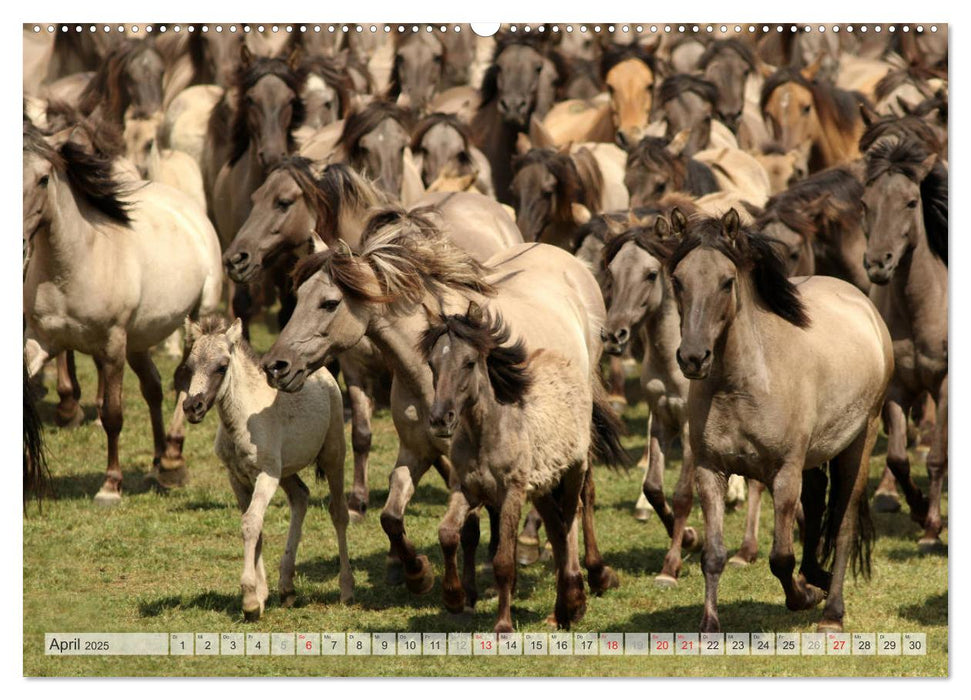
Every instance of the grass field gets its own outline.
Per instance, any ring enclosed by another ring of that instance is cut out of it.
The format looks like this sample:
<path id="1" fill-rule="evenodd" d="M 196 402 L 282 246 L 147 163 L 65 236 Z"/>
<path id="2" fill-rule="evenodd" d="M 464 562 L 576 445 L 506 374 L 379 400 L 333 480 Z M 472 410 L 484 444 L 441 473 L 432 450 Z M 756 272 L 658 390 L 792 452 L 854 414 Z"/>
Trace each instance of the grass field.
<path id="1" fill-rule="evenodd" d="M 926 657 L 587 657 L 573 661 L 552 657 L 46 657 L 43 650 L 44 632 L 135 632 L 492 631 L 496 599 L 480 600 L 474 615 L 450 616 L 440 603 L 440 585 L 420 599 L 383 583 L 387 541 L 378 519 L 398 441 L 386 410 L 375 415 L 371 478 L 371 510 L 364 523 L 349 528 L 349 546 L 356 579 L 356 604 L 345 608 L 338 603 L 336 539 L 326 511 L 327 487 L 304 474 L 313 495 L 297 560 L 297 606 L 281 609 L 274 588 L 289 516 L 283 494 L 278 492 L 266 515 L 265 557 L 271 592 L 265 616 L 256 624 L 243 623 L 238 585 L 242 562 L 239 515 L 222 466 L 211 451 L 218 418 L 214 411 L 200 426 L 190 426 L 186 444 L 191 483 L 180 491 L 162 497 L 142 483 L 152 458 L 148 414 L 131 371 L 125 378 L 125 424 L 120 443 L 126 490 L 122 506 L 101 510 L 91 500 L 104 478 L 106 436 L 94 419 L 95 372 L 89 358 L 78 357 L 87 422 L 73 432 L 48 428 L 48 452 L 58 498 L 44 503 L 42 513 L 32 504 L 24 520 L 24 674 L 31 676 L 418 676 L 942 676 L 948 674 L 948 564 L 946 556 L 920 556 L 915 548 L 918 530 L 905 513 L 874 515 L 878 533 L 871 580 L 846 580 L 846 631 L 927 632 Z M 631 515 L 641 478 L 640 469 L 616 473 L 598 470 L 597 528 L 605 558 L 620 574 L 622 587 L 592 600 L 576 631 L 643 632 L 697 631 L 704 589 L 697 553 L 688 556 L 679 586 L 661 590 L 652 583 L 667 547 L 666 533 L 656 518 L 640 524 Z M 764 496 L 759 560 L 747 569 L 726 569 L 719 592 L 722 631 L 814 631 L 821 610 L 788 613 L 778 581 L 770 573 L 766 559 L 772 531 L 771 500 Z M 417 547 L 430 558 L 439 577 L 442 569 L 437 533 L 447 491 L 433 470 L 416 489 L 405 523 Z M 512 616 L 519 631 L 544 631 L 554 597 L 552 567 L 543 563 L 520 569 Z M 646 413 L 642 402 L 627 411 L 627 447 L 640 454 Z M 741 510 L 726 517 L 726 541 L 731 549 L 741 542 L 744 514 Z M 489 527 L 484 520 L 479 579 L 481 590 L 492 580 L 484 553 Z M 883 466 L 883 440 L 871 464 L 871 493 Z M 41 413 L 50 421 L 57 398 L 52 380 Z M 175 361 L 158 355 L 159 369 L 170 387 Z M 914 455 L 919 484 L 927 492 L 923 456 Z M 257 349 L 266 350 L 269 337 L 257 326 Z M 677 478 L 675 461 L 664 476 L 669 489 Z M 700 527 L 701 516 L 697 501 L 689 522 Z M 166 411 L 170 413 L 174 397 L 167 393 Z M 352 483 L 349 455 L 345 483 Z"/>

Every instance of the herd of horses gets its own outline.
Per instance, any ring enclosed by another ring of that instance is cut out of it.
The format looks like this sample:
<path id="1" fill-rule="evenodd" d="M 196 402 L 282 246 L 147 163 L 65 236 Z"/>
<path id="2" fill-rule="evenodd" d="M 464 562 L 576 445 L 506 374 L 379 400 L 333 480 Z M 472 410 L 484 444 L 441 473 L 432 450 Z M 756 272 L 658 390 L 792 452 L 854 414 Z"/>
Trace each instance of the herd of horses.
<path id="1" fill-rule="evenodd" d="M 793 611 L 824 604 L 819 629 L 842 630 L 846 569 L 868 573 L 874 533 L 866 490 L 870 459 L 881 424 L 887 436 L 886 470 L 873 503 L 880 510 L 899 510 L 901 489 L 924 551 L 942 549 L 941 497 L 947 470 L 947 28 L 898 25 L 872 30 L 741 27 L 733 33 L 598 33 L 557 26 L 505 26 L 493 37 L 477 37 L 468 26 L 410 26 L 391 31 L 256 31 L 253 27 L 156 25 L 112 31 L 24 27 L 24 157 L 25 488 L 43 473 L 43 455 L 32 397 L 46 361 L 57 362 L 58 425 L 75 426 L 82 418 L 74 352 L 92 355 L 98 372 L 97 408 L 107 439 L 107 476 L 94 501 L 116 505 L 123 496 L 119 451 L 125 363 L 134 371 L 149 408 L 154 446 L 152 481 L 164 491 L 185 483 L 185 420 L 197 424 L 215 406 L 220 424 L 215 445 L 243 515 L 243 612 L 258 620 L 269 596 L 261 549 L 264 512 L 278 486 L 287 496 L 292 516 L 278 584 L 282 601 L 293 601 L 294 564 L 309 493 L 298 472 L 312 462 L 330 487 L 330 513 L 339 541 L 341 602 L 354 597 L 346 525 L 366 516 L 372 410 L 378 397 L 388 402 L 399 442 L 380 523 L 389 540 L 387 583 L 421 595 L 435 587 L 434 568 L 405 531 L 406 508 L 423 474 L 434 466 L 449 490 L 439 537 L 444 556 L 443 601 L 452 613 L 474 607 L 479 596 L 474 571 L 483 509 L 491 521 L 489 552 L 499 597 L 496 631 L 511 631 L 516 567 L 539 559 L 542 526 L 552 551 L 557 599 L 549 622 L 567 629 L 585 613 L 586 599 L 620 585 L 596 544 L 594 465 L 628 466 L 622 445 L 625 374 L 636 361 L 649 415 L 637 518 L 656 512 L 671 538 L 657 584 L 677 585 L 684 549 L 701 549 L 706 593 L 701 631 L 718 631 L 717 590 L 729 554 L 722 533 L 724 511 L 747 497 L 746 533 L 732 563 L 756 561 L 761 492 L 771 491 L 775 517 L 769 563 Z M 157 347 L 178 354 L 176 411 L 167 430 L 162 415 L 163 383 L 151 356 Z M 248 346 L 250 323 L 278 303 L 279 336 L 262 358 Z M 911 478 L 908 448 L 927 446 L 928 495 Z M 349 410 L 354 486 L 344 494 L 344 410 Z M 683 455 L 674 493 L 664 494 L 664 465 L 678 442 Z M 696 492 L 705 518 L 703 536 L 687 524 Z M 797 572 L 793 528 L 804 543 Z"/>

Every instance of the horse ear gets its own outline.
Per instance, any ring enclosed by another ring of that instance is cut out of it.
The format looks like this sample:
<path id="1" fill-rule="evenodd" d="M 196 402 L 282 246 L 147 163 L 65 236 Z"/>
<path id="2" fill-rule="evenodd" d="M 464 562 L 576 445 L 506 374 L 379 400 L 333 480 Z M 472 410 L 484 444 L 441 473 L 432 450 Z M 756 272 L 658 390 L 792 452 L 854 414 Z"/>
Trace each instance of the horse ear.
<path id="1" fill-rule="evenodd" d="M 674 136 L 665 149 L 674 156 L 680 156 L 690 139 L 692 131 L 691 127 L 683 129 Z"/>
<path id="2" fill-rule="evenodd" d="M 659 239 L 663 240 L 671 236 L 671 226 L 665 218 L 664 216 L 657 216 L 654 225 L 654 233 Z"/>
<path id="3" fill-rule="evenodd" d="M 860 109 L 861 117 L 866 128 L 868 128 L 875 122 L 880 119 L 880 115 L 873 110 L 867 103 L 860 101 Z"/>
<path id="4" fill-rule="evenodd" d="M 818 73 L 822 65 L 823 54 L 819 54 L 813 62 L 812 64 L 800 70 L 800 74 L 808 81 L 813 81 Z"/>
<path id="5" fill-rule="evenodd" d="M 901 96 L 897 96 L 897 102 L 900 108 L 905 116 L 909 116 L 913 114 L 915 107 L 915 105 L 910 104 L 905 98 Z"/>
<path id="6" fill-rule="evenodd" d="M 555 140 L 546 127 L 542 123 L 534 113 L 530 118 L 529 135 L 529 139 L 533 147 L 539 148 L 554 147 L 556 146 Z"/>
<path id="7" fill-rule="evenodd" d="M 474 301 L 470 301 L 466 315 L 470 324 L 474 326 L 481 326 L 483 322 L 483 309 Z"/>
<path id="8" fill-rule="evenodd" d="M 249 68 L 253 62 L 253 55 L 244 40 L 240 45 L 240 64 L 243 69 Z"/>
<path id="9" fill-rule="evenodd" d="M 926 178 L 936 163 L 938 158 L 937 154 L 933 153 L 923 160 L 917 168 L 917 181 L 920 182 Z"/>
<path id="10" fill-rule="evenodd" d="M 575 224 L 580 225 L 587 223 L 591 218 L 591 213 L 587 207 L 580 203 L 575 202 L 571 204 L 571 213 Z"/>
<path id="11" fill-rule="evenodd" d="M 722 228 L 722 235 L 730 241 L 733 246 L 734 246 L 739 234 L 740 228 L 740 222 L 739 215 L 735 208 L 731 208 L 723 215 L 721 220 Z"/>
<path id="12" fill-rule="evenodd" d="M 242 339 L 242 319 L 237 317 L 226 332 L 226 337 L 231 347 L 236 347 Z"/>
<path id="13" fill-rule="evenodd" d="M 303 59 L 303 52 L 301 46 L 297 43 L 290 52 L 287 61 L 288 68 L 295 73 L 299 70 Z"/>
<path id="14" fill-rule="evenodd" d="M 185 345 L 186 352 L 190 349 L 195 342 L 202 334 L 202 330 L 200 325 L 187 316 L 184 323 Z"/>
<path id="15" fill-rule="evenodd" d="M 687 220 L 683 212 L 676 206 L 671 213 L 671 227 L 674 234 L 681 237 L 686 231 L 687 227 Z"/>

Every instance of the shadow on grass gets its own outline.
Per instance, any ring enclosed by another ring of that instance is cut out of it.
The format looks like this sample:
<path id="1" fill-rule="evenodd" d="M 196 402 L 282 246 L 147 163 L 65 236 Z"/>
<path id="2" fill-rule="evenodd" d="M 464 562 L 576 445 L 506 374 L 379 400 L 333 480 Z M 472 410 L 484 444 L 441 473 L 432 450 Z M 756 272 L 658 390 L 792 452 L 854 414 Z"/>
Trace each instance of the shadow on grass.
<path id="1" fill-rule="evenodd" d="M 731 601 L 718 604 L 718 614 L 723 632 L 749 632 L 765 630 L 782 631 L 796 629 L 805 630 L 813 628 L 821 617 L 822 609 L 821 605 L 813 610 L 794 612 L 788 611 L 781 600 L 777 604 L 753 601 Z M 625 621 L 612 627 L 612 631 L 623 632 L 637 632 L 681 629 L 687 626 L 692 630 L 701 622 L 703 606 L 699 604 L 676 606 L 653 612 L 634 614 Z"/>
<path id="2" fill-rule="evenodd" d="M 901 606 L 898 612 L 902 618 L 913 621 L 925 626 L 946 626 L 948 622 L 948 593 L 941 593 L 928 598 L 921 603 L 904 606 Z"/>
<path id="3" fill-rule="evenodd" d="M 52 483 L 55 500 L 92 500 L 105 481 L 105 473 L 96 471 L 83 474 L 52 476 Z M 145 478 L 148 471 L 129 467 L 123 467 L 123 479 L 122 490 L 123 496 L 146 494 L 155 488 L 153 483 Z"/>

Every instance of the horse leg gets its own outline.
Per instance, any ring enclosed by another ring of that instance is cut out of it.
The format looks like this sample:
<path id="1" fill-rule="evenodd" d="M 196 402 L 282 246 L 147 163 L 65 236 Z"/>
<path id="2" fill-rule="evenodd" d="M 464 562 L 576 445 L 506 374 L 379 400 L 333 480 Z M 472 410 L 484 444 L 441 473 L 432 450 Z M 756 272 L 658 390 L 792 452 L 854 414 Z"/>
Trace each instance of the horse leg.
<path id="1" fill-rule="evenodd" d="M 80 405 L 81 391 L 76 373 L 75 356 L 73 351 L 65 351 L 58 354 L 56 359 L 57 371 L 57 392 L 60 398 L 55 416 L 55 422 L 59 427 L 72 428 L 79 426 L 83 421 L 83 411 Z"/>
<path id="2" fill-rule="evenodd" d="M 825 508 L 828 478 L 825 471 L 821 468 L 803 470 L 802 481 L 802 489 L 800 497 L 804 515 L 804 534 L 803 555 L 800 572 L 808 582 L 824 591 L 828 591 L 830 587 L 830 574 L 822 568 L 817 556 L 820 540 L 822 536 L 822 525 Z"/>
<path id="3" fill-rule="evenodd" d="M 687 424 L 684 425 L 682 433 L 683 455 L 682 466 L 673 496 L 673 527 L 671 531 L 671 543 L 663 564 L 661 573 L 655 577 L 655 584 L 662 586 L 676 585 L 682 564 L 682 547 L 689 549 L 697 546 L 697 534 L 693 528 L 685 526 L 693 503 L 694 465 L 693 453 L 691 451 Z M 663 454 L 661 458 L 663 464 Z"/>
<path id="4" fill-rule="evenodd" d="M 818 632 L 842 632 L 844 612 L 843 585 L 852 549 L 858 550 L 865 573 L 869 567 L 869 545 L 873 535 L 865 494 L 870 456 L 877 436 L 878 417 L 874 414 L 868 422 L 866 429 L 854 440 L 848 448 L 831 460 L 830 471 L 833 482 L 830 495 L 829 515 L 831 527 L 838 527 L 831 583 L 822 617 L 817 626 Z"/>
<path id="5" fill-rule="evenodd" d="M 235 474 L 231 468 L 227 470 L 229 481 L 237 501 L 238 508 L 241 514 L 245 514 L 252 500 L 253 492 L 252 486 L 241 481 Z M 244 555 L 243 572 L 241 576 L 241 582 L 246 579 L 249 572 L 247 554 L 248 550 L 244 538 Z M 254 580 L 256 577 L 255 572 L 251 576 Z"/>
<path id="6" fill-rule="evenodd" d="M 580 503 L 584 541 L 584 565 L 588 574 L 588 581 L 592 594 L 599 596 L 609 589 L 620 587 L 619 578 L 612 568 L 605 565 L 597 544 L 594 520 L 595 502 L 596 494 L 592 466 L 586 470 L 580 498 Z"/>
<path id="7" fill-rule="evenodd" d="M 372 441 L 371 422 L 373 403 L 365 388 L 364 379 L 356 367 L 348 367 L 354 363 L 345 362 L 340 366 L 344 377 L 351 409 L 351 440 L 354 459 L 354 473 L 353 486 L 348 502 L 351 519 L 356 522 L 363 520 L 368 504 L 368 462 Z"/>
<path id="8" fill-rule="evenodd" d="M 518 538 L 517 557 L 518 563 L 523 566 L 528 566 L 539 560 L 541 551 L 541 545 L 539 531 L 542 525 L 542 519 L 534 506 L 526 515 L 524 526 Z"/>
<path id="9" fill-rule="evenodd" d="M 273 476 L 262 470 L 257 478 L 250 503 L 242 517 L 242 530 L 244 545 L 244 567 L 241 583 L 244 616 L 247 621 L 255 621 L 259 619 L 264 609 L 268 591 L 265 580 L 265 571 L 262 560 L 262 528 L 266 509 L 280 481 L 277 477 Z"/>
<path id="10" fill-rule="evenodd" d="M 323 448 L 317 459 L 318 474 L 322 473 L 326 478 L 330 495 L 328 510 L 337 537 L 340 568 L 339 578 L 340 600 L 342 604 L 350 604 L 354 598 L 354 576 L 350 565 L 346 533 L 349 521 L 349 514 L 344 492 L 344 465 L 346 453 L 346 445 L 344 441 L 342 411 L 331 417 L 331 427 L 325 439 Z"/>
<path id="11" fill-rule="evenodd" d="M 286 495 L 290 509 L 290 520 L 285 551 L 280 563 L 278 590 L 282 607 L 290 607 L 294 604 L 296 597 L 293 581 L 295 570 L 296 553 L 301 539 L 303 522 L 307 511 L 309 500 L 309 489 L 296 473 L 281 479 L 280 484 Z"/>
<path id="12" fill-rule="evenodd" d="M 720 625 L 717 610 L 717 594 L 719 579 L 726 562 L 727 552 L 723 542 L 723 524 L 725 504 L 725 494 L 727 490 L 727 476 L 703 467 L 696 470 L 696 483 L 705 525 L 705 535 L 701 561 L 701 566 L 705 581 L 705 599 L 703 616 L 700 625 L 700 632 L 720 632 Z"/>
<path id="13" fill-rule="evenodd" d="M 122 472 L 120 468 L 118 446 L 120 433 L 123 425 L 123 385 L 126 339 L 122 333 L 109 339 L 104 355 L 101 358 L 105 388 L 101 419 L 107 438 L 108 462 L 105 481 L 95 498 L 96 504 L 111 505 L 119 503 L 121 499 Z"/>
<path id="14" fill-rule="evenodd" d="M 480 521 L 479 514 L 471 510 L 467 515 L 461 533 L 461 542 L 463 555 L 462 586 L 465 592 L 465 606 L 466 610 L 472 610 L 477 602 L 478 596 L 476 581 L 476 553 L 480 538 Z M 490 530 L 489 556 L 491 561 L 498 550 L 499 514 L 493 507 L 488 510 L 491 525 Z"/>
<path id="15" fill-rule="evenodd" d="M 928 497 L 929 507 L 925 524 L 925 532 L 918 544 L 920 551 L 927 553 L 944 549 L 939 536 L 943 527 L 941 507 L 943 484 L 948 468 L 947 450 L 948 442 L 947 421 L 948 415 L 947 378 L 945 377 L 936 395 L 937 410 L 932 445 L 926 457 L 926 463 L 930 481 Z"/>
<path id="16" fill-rule="evenodd" d="M 443 553 L 444 569 L 442 581 L 443 601 L 446 609 L 452 613 L 459 613 L 466 609 L 466 593 L 459 575 L 457 557 L 458 549 L 465 533 L 465 528 L 472 519 L 478 525 L 478 515 L 470 515 L 470 507 L 460 487 L 456 485 L 450 493 L 446 513 L 440 524 L 438 532 L 440 545 Z M 474 575 L 474 554 L 473 556 L 473 577 Z"/>
<path id="17" fill-rule="evenodd" d="M 578 533 L 576 510 L 579 496 L 574 485 L 578 478 L 583 479 L 583 474 L 568 474 L 561 483 L 559 499 L 552 494 L 537 497 L 534 502 L 544 521 L 553 551 L 557 591 L 553 614 L 546 621 L 563 629 L 569 629 L 572 622 L 579 621 L 586 611 L 586 600 L 579 566 Z"/>
<path id="18" fill-rule="evenodd" d="M 765 488 L 763 483 L 751 477 L 748 481 L 748 498 L 745 532 L 742 544 L 738 552 L 729 560 L 729 564 L 740 566 L 745 566 L 754 562 L 757 557 L 758 545 L 757 541 L 761 506 L 761 498 Z"/>
<path id="19" fill-rule="evenodd" d="M 770 570 L 780 580 L 786 596 L 786 605 L 791 610 L 802 610 L 814 607 L 823 597 L 822 590 L 807 583 L 803 575 L 795 576 L 795 557 L 793 551 L 793 527 L 797 505 L 800 502 L 804 461 L 801 454 L 799 459 L 792 459 L 781 467 L 772 482 L 775 517 L 773 543 L 769 558 Z"/>
<path id="20" fill-rule="evenodd" d="M 389 585 L 397 585 L 404 582 L 411 593 L 422 594 L 429 592 L 434 584 L 434 574 L 426 555 L 418 555 L 414 547 L 406 537 L 404 523 L 404 511 L 414 493 L 415 485 L 430 465 L 428 460 L 421 459 L 407 453 L 400 454 L 396 465 L 389 476 L 389 494 L 380 519 L 382 527 L 388 537 L 390 545 L 390 553 L 387 570 L 387 581 Z M 451 472 L 450 465 L 438 466 L 439 471 Z M 446 461 L 441 459 L 435 461 Z"/>
<path id="21" fill-rule="evenodd" d="M 163 422 L 162 411 L 163 392 L 160 375 L 148 351 L 129 352 L 128 363 L 139 380 L 141 393 L 149 409 L 150 418 L 154 447 L 152 471 L 148 478 L 162 489 L 167 488 L 171 485 L 168 480 L 163 481 L 160 466 L 162 457 L 166 449 L 166 439 Z"/>
<path id="22" fill-rule="evenodd" d="M 503 499 L 499 519 L 499 546 L 492 563 L 498 594 L 498 613 L 494 631 L 500 633 L 513 631 L 511 615 L 511 601 L 516 579 L 516 559 L 515 555 L 518 525 L 525 500 L 525 488 L 518 484 L 510 484 Z"/>
<path id="23" fill-rule="evenodd" d="M 650 506 L 658 515 L 665 527 L 670 538 L 674 533 L 674 513 L 667 503 L 663 490 L 663 475 L 665 464 L 665 455 L 661 445 L 668 445 L 669 441 L 661 421 L 652 414 L 648 417 L 648 465 L 642 486 L 642 492 Z"/>
<path id="24" fill-rule="evenodd" d="M 623 363 L 623 358 L 620 356 L 611 356 L 609 360 L 608 382 L 609 388 L 609 395 L 608 400 L 613 408 L 617 413 L 621 413 L 628 405 L 625 393 L 625 375 Z"/>
<path id="25" fill-rule="evenodd" d="M 928 511 L 928 502 L 911 478 L 908 453 L 906 449 L 907 415 L 903 401 L 899 396 L 890 396 L 884 405 L 884 422 L 888 435 L 887 464 L 902 489 L 911 512 L 910 516 L 913 521 L 921 525 L 925 524 Z"/>
<path id="26" fill-rule="evenodd" d="M 885 466 L 881 480 L 877 488 L 873 498 L 874 509 L 878 512 L 890 513 L 899 511 L 901 506 L 897 489 L 897 483 L 889 466 Z"/>
<path id="27" fill-rule="evenodd" d="M 233 318 L 240 318 L 242 323 L 242 331 L 244 339 L 248 342 L 250 339 L 249 325 L 253 316 L 253 297 L 249 284 L 238 284 L 233 286 L 231 297 L 231 310 Z"/>

